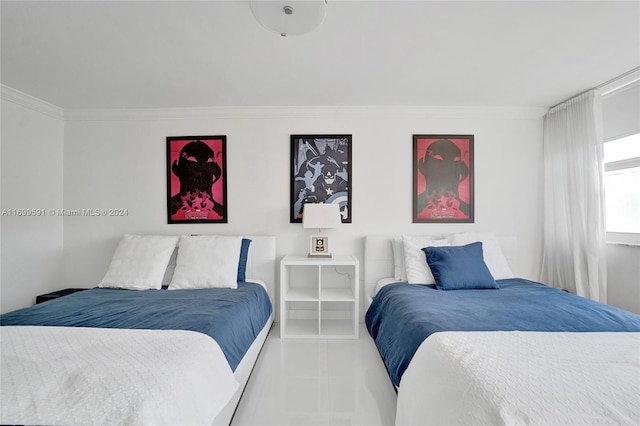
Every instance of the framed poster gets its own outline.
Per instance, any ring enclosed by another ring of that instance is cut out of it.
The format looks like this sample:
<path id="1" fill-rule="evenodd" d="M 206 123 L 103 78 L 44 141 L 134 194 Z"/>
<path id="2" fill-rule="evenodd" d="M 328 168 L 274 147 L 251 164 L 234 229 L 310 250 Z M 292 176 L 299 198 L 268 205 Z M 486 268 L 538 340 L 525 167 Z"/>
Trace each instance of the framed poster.
<path id="1" fill-rule="evenodd" d="M 304 203 L 339 203 L 342 223 L 351 223 L 352 213 L 352 192 L 351 171 L 352 135 L 291 135 L 291 142 L 290 223 L 301 223 Z"/>
<path id="2" fill-rule="evenodd" d="M 474 135 L 413 135 L 413 223 L 425 222 L 442 223 L 474 223 L 473 154 Z"/>
<path id="3" fill-rule="evenodd" d="M 226 136 L 185 136 L 183 137 L 167 137 L 167 195 L 168 223 L 227 223 L 226 156 Z"/>

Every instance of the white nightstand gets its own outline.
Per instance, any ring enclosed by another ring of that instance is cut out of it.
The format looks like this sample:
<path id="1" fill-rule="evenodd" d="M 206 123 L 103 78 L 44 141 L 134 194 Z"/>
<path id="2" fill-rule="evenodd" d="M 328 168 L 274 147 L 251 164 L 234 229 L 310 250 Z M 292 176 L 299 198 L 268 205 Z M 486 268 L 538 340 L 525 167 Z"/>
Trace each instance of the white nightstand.
<path id="1" fill-rule="evenodd" d="M 284 256 L 280 263 L 280 330 L 282 338 L 294 337 L 299 338 L 357 338 L 359 322 L 358 308 L 359 304 L 359 260 L 353 255 L 335 255 L 328 259 L 319 259 L 300 256 Z"/>

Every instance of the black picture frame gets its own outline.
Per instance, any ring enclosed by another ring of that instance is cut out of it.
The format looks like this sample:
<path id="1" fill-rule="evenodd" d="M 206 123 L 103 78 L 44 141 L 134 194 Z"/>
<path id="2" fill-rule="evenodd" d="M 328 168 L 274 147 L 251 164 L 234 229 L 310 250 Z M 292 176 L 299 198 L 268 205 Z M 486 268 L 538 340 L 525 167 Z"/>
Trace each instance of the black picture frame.
<path id="1" fill-rule="evenodd" d="M 171 136 L 166 138 L 167 202 L 167 215 L 169 224 L 188 223 L 228 223 L 227 204 L 227 175 L 226 152 L 226 135 L 215 136 Z"/>
<path id="2" fill-rule="evenodd" d="M 340 205 L 342 223 L 351 223 L 353 213 L 352 190 L 352 134 L 333 134 L 323 135 L 291 135 L 291 141 L 290 223 L 302 223 L 303 207 L 305 203 L 336 203 Z"/>
<path id="3" fill-rule="evenodd" d="M 413 223 L 474 223 L 474 135 L 426 134 L 428 135 L 413 135 Z"/>

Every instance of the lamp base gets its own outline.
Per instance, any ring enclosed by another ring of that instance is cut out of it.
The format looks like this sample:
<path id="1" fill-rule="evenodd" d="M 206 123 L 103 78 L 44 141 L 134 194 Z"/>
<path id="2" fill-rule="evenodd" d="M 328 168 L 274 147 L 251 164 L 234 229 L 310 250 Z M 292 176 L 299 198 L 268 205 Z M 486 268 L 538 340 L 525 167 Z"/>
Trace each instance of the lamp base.
<path id="1" fill-rule="evenodd" d="M 308 256 L 310 258 L 332 258 L 332 254 L 328 253 L 323 254 L 319 254 L 309 253 Z"/>
<path id="2" fill-rule="evenodd" d="M 308 257 L 317 258 L 331 258 L 331 254 L 329 244 L 329 238 L 324 235 L 315 235 L 310 237 L 310 244 Z"/>

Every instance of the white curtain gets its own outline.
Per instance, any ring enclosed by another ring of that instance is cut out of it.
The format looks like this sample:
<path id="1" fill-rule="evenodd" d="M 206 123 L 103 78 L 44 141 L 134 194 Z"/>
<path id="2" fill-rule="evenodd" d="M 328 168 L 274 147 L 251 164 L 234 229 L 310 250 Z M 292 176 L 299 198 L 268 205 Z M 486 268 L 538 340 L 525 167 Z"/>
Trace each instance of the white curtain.
<path id="1" fill-rule="evenodd" d="M 565 289 L 590 299 L 606 302 L 606 252 L 603 145 L 601 97 L 598 90 L 590 90 L 551 109 L 544 118 L 544 235 L 541 281 L 549 285 Z"/>

